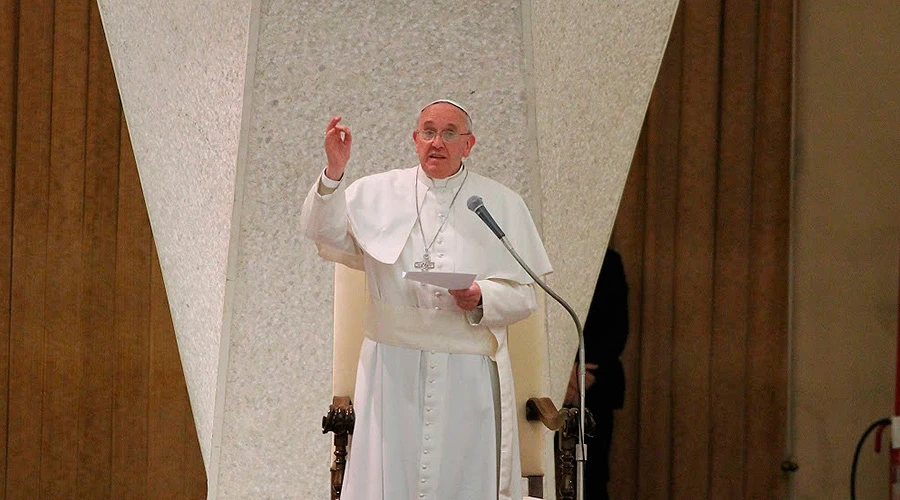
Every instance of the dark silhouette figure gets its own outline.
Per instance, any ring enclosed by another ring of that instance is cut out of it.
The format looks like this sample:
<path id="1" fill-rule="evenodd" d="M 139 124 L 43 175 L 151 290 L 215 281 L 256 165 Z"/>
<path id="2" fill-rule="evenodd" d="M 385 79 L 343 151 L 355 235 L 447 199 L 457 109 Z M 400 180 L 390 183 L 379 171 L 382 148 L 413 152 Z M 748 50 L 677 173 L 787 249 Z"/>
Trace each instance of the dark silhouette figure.
<path id="1" fill-rule="evenodd" d="M 620 358 L 626 343 L 629 328 L 627 294 L 628 289 L 621 257 L 615 250 L 607 249 L 584 326 L 586 367 L 586 391 L 585 404 L 596 422 L 595 436 L 587 440 L 588 450 L 588 459 L 585 466 L 585 500 L 608 500 L 607 484 L 609 480 L 609 456 L 613 427 L 613 411 L 623 407 L 625 388 L 624 370 Z M 578 391 L 573 368 L 573 375 L 566 397 L 566 405 L 578 406 Z"/>

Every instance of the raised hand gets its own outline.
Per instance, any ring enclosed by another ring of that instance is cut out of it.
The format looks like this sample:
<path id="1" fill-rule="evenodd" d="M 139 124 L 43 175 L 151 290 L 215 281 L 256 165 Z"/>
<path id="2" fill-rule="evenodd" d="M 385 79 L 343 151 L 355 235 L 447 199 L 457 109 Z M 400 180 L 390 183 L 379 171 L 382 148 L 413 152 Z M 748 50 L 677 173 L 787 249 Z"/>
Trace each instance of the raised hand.
<path id="1" fill-rule="evenodd" d="M 325 134 L 324 146 L 327 158 L 327 166 L 325 171 L 325 175 L 332 180 L 340 180 L 350 157 L 352 140 L 350 128 L 339 124 L 341 117 L 337 116 L 330 119 Z"/>

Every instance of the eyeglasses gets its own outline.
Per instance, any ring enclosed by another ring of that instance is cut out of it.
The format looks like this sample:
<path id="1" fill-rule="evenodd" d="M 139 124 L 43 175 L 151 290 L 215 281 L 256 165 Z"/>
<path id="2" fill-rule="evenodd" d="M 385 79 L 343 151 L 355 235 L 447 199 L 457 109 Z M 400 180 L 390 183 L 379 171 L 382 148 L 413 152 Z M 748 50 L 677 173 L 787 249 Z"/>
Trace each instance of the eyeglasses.
<path id="1" fill-rule="evenodd" d="M 439 133 L 432 129 L 418 131 L 418 137 L 427 142 L 431 142 L 439 135 L 444 143 L 451 143 L 457 140 L 462 136 L 471 135 L 471 133 L 461 133 L 451 130 L 445 130 Z"/>

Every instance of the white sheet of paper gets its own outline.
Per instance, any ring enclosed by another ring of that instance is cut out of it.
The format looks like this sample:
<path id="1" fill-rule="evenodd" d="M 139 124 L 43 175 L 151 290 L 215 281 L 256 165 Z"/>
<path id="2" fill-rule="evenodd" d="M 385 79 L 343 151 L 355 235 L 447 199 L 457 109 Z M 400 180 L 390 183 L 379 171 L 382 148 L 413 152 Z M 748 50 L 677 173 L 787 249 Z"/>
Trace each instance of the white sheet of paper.
<path id="1" fill-rule="evenodd" d="M 409 272 L 404 272 L 403 277 L 406 279 L 441 287 L 449 290 L 466 289 L 470 287 L 476 276 L 475 274 L 422 271 L 411 271 Z"/>

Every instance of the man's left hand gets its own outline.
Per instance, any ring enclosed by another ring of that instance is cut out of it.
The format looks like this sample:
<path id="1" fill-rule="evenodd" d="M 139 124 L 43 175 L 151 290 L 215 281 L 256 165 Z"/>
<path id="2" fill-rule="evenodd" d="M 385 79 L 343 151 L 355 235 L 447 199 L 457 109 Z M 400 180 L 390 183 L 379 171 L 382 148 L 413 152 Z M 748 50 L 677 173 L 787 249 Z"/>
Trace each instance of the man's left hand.
<path id="1" fill-rule="evenodd" d="M 465 311 L 471 311 L 477 307 L 482 297 L 481 290 L 477 282 L 473 282 L 471 286 L 467 289 L 449 290 L 450 295 L 454 297 L 459 308 Z"/>
<path id="2" fill-rule="evenodd" d="M 579 404 L 580 400 L 580 395 L 577 369 L 579 364 L 576 362 L 573 367 L 563 405 L 572 406 Z M 589 390 L 596 381 L 596 377 L 593 371 L 597 369 L 600 365 L 589 363 L 585 363 L 585 390 Z"/>

